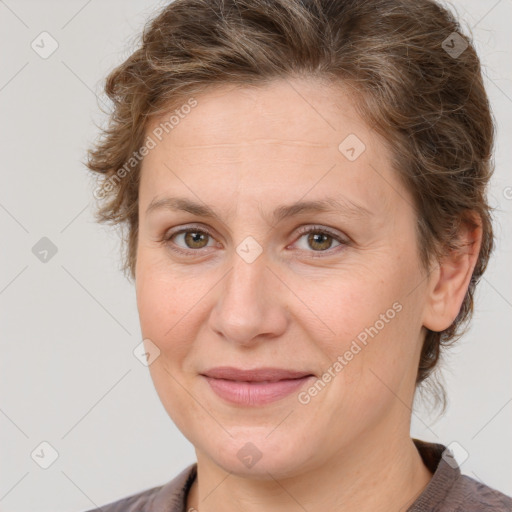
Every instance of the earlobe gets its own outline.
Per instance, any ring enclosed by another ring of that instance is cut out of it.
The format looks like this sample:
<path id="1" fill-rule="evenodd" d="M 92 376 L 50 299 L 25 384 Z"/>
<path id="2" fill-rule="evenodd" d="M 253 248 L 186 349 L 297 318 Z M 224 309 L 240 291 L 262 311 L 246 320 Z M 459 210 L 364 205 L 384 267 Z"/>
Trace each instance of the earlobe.
<path id="1" fill-rule="evenodd" d="M 437 332 L 447 329 L 457 317 L 468 288 L 479 254 L 482 238 L 482 231 L 478 216 L 472 215 L 468 220 L 461 222 L 458 237 L 458 248 L 450 249 L 431 273 L 423 325 L 430 330 Z"/>

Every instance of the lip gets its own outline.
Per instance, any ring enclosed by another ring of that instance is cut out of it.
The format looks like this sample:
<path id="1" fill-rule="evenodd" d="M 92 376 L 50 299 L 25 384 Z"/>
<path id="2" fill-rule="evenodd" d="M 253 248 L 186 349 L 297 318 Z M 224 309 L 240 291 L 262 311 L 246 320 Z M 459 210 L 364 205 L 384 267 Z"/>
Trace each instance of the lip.
<path id="1" fill-rule="evenodd" d="M 297 390 L 314 376 L 309 372 L 272 368 L 264 368 L 243 370 L 231 367 L 218 367 L 205 371 L 202 375 L 206 380 L 213 391 L 221 398 L 230 403 L 242 406 L 253 406 L 264 405 L 284 398 Z"/>
<path id="2" fill-rule="evenodd" d="M 237 381 L 256 382 L 269 381 L 273 382 L 288 379 L 286 380 L 301 378 L 312 374 L 307 371 L 299 371 L 268 367 L 257 368 L 253 369 L 240 369 L 227 366 L 210 368 L 201 374 L 201 375 L 218 379 Z"/>

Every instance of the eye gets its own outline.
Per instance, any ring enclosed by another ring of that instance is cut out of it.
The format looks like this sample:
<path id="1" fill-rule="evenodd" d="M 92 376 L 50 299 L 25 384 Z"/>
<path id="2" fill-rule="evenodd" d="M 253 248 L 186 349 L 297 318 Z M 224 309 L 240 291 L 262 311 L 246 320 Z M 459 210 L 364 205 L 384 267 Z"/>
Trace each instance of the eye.
<path id="1" fill-rule="evenodd" d="M 213 242 L 212 235 L 206 230 L 193 227 L 188 227 L 172 233 L 166 234 L 163 241 L 173 250 L 180 253 L 189 254 L 205 248 L 213 246 L 208 244 L 209 242 Z"/>
<path id="2" fill-rule="evenodd" d="M 215 245 L 215 241 L 212 235 L 207 229 L 191 226 L 166 234 L 162 241 L 173 251 L 186 255 L 197 254 L 201 250 Z M 295 242 L 301 251 L 321 253 L 330 252 L 335 249 L 349 244 L 349 240 L 344 239 L 341 235 L 332 232 L 327 228 L 319 226 L 307 226 L 299 229 L 300 238 Z M 333 248 L 333 243 L 337 244 Z"/>
<path id="3" fill-rule="evenodd" d="M 348 245 L 348 240 L 344 240 L 342 236 L 332 232 L 326 228 L 318 226 L 306 227 L 299 230 L 300 237 L 296 243 L 297 244 L 303 239 L 302 247 L 298 247 L 302 250 L 311 252 L 310 248 L 315 252 L 328 252 L 332 248 L 333 242 L 337 243 L 334 249 L 340 246 Z"/>

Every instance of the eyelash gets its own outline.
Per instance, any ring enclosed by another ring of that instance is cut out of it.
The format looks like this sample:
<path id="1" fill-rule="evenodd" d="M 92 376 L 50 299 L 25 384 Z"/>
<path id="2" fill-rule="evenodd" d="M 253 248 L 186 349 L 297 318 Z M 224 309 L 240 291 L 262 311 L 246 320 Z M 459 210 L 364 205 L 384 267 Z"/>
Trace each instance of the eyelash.
<path id="1" fill-rule="evenodd" d="M 320 226 L 305 226 L 299 229 L 297 241 L 305 235 L 310 233 L 327 235 L 341 244 L 339 246 L 322 251 L 304 250 L 304 251 L 313 253 L 312 256 L 316 258 L 324 256 L 321 255 L 327 253 L 331 255 L 338 250 L 350 244 L 349 240 L 343 238 L 339 235 L 327 228 Z M 192 226 L 190 226 L 165 235 L 162 242 L 175 252 L 184 255 L 196 255 L 202 250 L 200 249 L 193 250 L 193 249 L 186 250 L 181 248 L 171 241 L 172 238 L 178 235 L 191 232 L 207 235 L 212 238 L 214 238 L 212 233 L 206 229 Z"/>

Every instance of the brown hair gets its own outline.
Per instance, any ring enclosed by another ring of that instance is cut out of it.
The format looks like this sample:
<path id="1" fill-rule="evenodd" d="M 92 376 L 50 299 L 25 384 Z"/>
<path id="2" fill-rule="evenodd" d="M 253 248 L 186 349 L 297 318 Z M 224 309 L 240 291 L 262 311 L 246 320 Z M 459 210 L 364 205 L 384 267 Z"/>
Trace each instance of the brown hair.
<path id="1" fill-rule="evenodd" d="M 97 219 L 127 227 L 125 269 L 134 278 L 138 227 L 138 194 L 141 148 L 144 144 L 145 131 L 150 121 L 183 103 L 192 96 L 224 84 L 264 84 L 279 78 L 304 77 L 317 78 L 333 85 L 349 86 L 357 98 L 356 106 L 364 120 L 380 134 L 392 150 L 394 166 L 413 196 L 418 218 L 418 237 L 422 260 L 427 268 L 447 250 L 456 248 L 457 233 L 461 222 L 469 222 L 468 212 L 475 212 L 480 218 L 483 236 L 480 254 L 459 314 L 451 326 L 442 332 L 427 331 L 422 350 L 416 382 L 417 386 L 431 375 L 438 362 L 442 346 L 447 346 L 460 336 L 462 326 L 472 317 L 474 289 L 486 266 L 493 247 L 493 233 L 486 189 L 491 174 L 494 125 L 482 78 L 480 63 L 469 37 L 464 35 L 454 15 L 432 0 L 191 0 L 174 0 L 146 25 L 139 48 L 107 77 L 105 91 L 113 104 L 108 125 L 89 154 L 88 169 L 105 176 L 95 195 L 102 200 Z M 434 390 L 446 408 L 444 388 L 433 386 Z"/>

